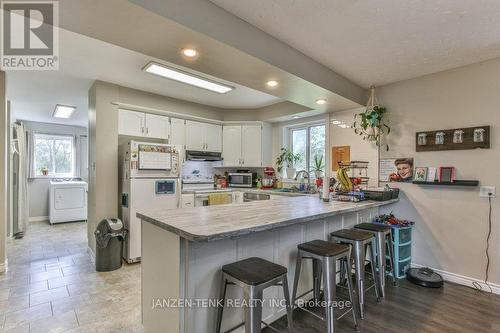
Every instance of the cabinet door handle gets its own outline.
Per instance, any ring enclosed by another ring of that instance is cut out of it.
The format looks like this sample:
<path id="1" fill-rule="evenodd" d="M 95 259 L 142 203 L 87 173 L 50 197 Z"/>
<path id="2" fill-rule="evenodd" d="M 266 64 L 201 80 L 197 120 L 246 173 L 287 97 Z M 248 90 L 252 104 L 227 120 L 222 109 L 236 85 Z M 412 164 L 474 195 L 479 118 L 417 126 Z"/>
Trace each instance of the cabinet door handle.
<path id="1" fill-rule="evenodd" d="M 149 134 L 149 130 L 146 126 L 146 134 Z"/>

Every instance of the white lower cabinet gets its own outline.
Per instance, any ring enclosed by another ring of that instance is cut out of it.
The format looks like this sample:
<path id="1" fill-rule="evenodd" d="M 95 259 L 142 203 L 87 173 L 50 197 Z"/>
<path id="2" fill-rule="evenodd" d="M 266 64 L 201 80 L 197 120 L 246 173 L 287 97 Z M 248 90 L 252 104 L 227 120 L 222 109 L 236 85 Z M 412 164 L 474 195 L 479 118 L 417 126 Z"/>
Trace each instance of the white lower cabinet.
<path id="1" fill-rule="evenodd" d="M 195 195 L 192 193 L 188 194 L 182 194 L 181 197 L 181 207 L 179 208 L 190 208 L 195 207 Z"/>

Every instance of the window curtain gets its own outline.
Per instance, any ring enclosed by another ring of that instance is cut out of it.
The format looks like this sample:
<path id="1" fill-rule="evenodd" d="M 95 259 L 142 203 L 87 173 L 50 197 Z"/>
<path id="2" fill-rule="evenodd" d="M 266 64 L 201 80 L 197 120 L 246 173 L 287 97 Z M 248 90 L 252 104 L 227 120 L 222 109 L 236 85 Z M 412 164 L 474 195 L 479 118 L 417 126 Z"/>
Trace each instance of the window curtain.
<path id="1" fill-rule="evenodd" d="M 33 131 L 29 130 L 25 130 L 26 132 L 27 149 L 28 155 L 26 159 L 26 164 L 28 172 L 27 173 L 29 178 L 32 179 L 36 177 L 35 171 L 33 168 L 34 162 L 33 164 L 34 152 L 34 138 Z"/>
<path id="2" fill-rule="evenodd" d="M 17 225 L 13 225 L 13 233 L 14 235 L 22 233 L 26 230 L 26 226 L 28 222 L 29 216 L 28 189 L 28 160 L 29 160 L 27 152 L 27 133 L 23 123 L 16 123 L 15 126 L 16 146 L 13 152 L 18 154 L 19 160 L 16 180 L 18 185 L 17 190 Z"/>

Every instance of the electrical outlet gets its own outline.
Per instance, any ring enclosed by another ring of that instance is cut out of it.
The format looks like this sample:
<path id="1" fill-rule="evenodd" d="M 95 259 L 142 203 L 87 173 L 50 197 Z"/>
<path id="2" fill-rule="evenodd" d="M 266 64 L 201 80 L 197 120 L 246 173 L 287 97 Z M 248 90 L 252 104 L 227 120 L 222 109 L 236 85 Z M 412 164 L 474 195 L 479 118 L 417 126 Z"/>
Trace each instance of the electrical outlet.
<path id="1" fill-rule="evenodd" d="M 492 198 L 496 197 L 496 187 L 494 186 L 480 186 L 480 197 L 485 198 L 491 197 Z"/>

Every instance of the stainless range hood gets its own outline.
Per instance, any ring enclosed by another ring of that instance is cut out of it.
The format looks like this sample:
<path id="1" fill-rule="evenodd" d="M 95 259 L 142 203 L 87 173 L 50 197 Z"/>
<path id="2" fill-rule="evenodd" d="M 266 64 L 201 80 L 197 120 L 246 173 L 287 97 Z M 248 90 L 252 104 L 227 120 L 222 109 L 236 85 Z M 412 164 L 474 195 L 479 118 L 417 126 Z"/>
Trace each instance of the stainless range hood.
<path id="1" fill-rule="evenodd" d="M 223 161 L 222 154 L 217 152 L 195 151 L 191 150 L 187 150 L 186 153 L 186 159 L 190 161 Z"/>

